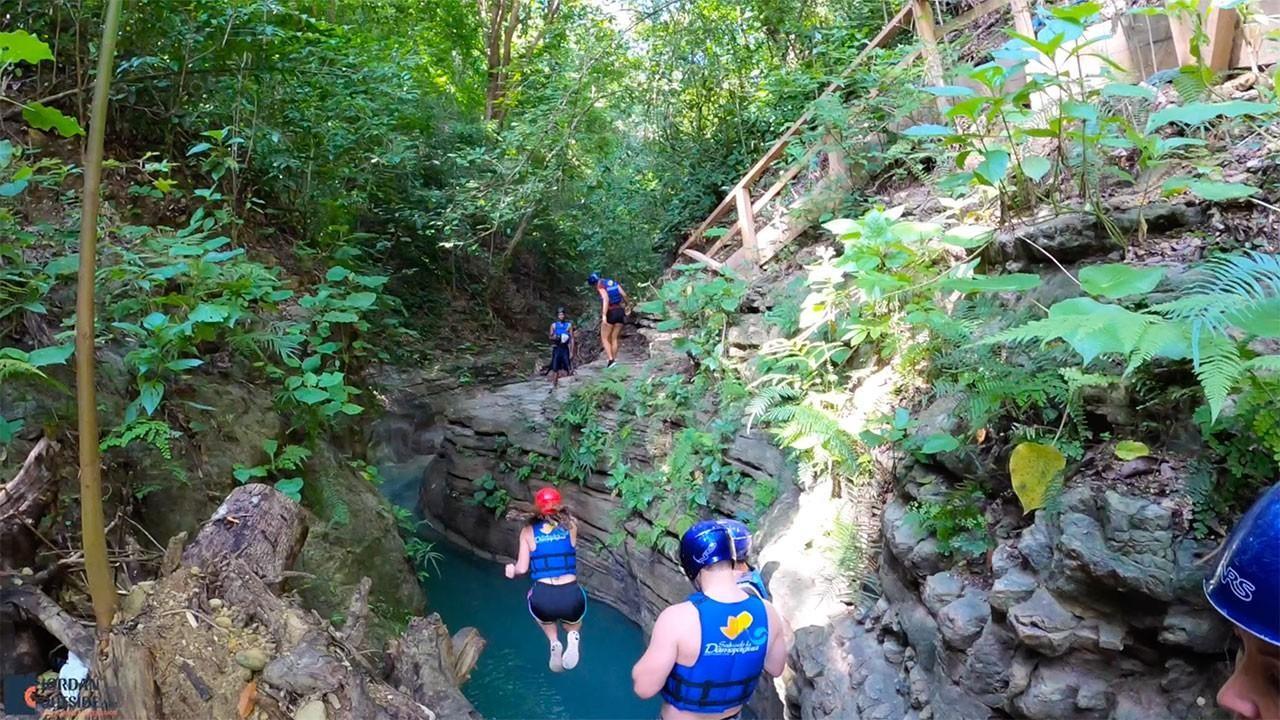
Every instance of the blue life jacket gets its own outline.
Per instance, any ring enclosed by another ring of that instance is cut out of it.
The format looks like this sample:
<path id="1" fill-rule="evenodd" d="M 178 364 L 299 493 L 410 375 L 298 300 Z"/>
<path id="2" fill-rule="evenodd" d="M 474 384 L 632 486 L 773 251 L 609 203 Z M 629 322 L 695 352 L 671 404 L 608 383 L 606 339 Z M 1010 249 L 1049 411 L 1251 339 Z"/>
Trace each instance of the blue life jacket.
<path id="1" fill-rule="evenodd" d="M 576 552 L 573 546 L 569 528 L 558 524 L 548 530 L 549 522 L 539 522 L 533 529 L 534 547 L 530 555 L 530 573 L 533 580 L 576 574 Z"/>
<path id="2" fill-rule="evenodd" d="M 622 290 L 621 286 L 614 279 L 604 279 L 602 281 L 606 291 L 608 299 L 609 305 L 615 305 L 619 304 L 623 301 Z"/>
<path id="3" fill-rule="evenodd" d="M 571 326 L 571 322 L 560 322 L 556 321 L 553 325 L 552 331 L 555 337 L 555 342 L 558 344 L 567 344 L 567 341 L 562 341 L 561 338 L 562 335 L 568 334 Z"/>
<path id="4" fill-rule="evenodd" d="M 675 665 L 662 690 L 664 700 L 677 709 L 700 713 L 717 713 L 745 705 L 754 692 L 764 668 L 769 636 L 768 617 L 764 603 L 759 597 L 752 595 L 737 603 L 721 603 L 697 592 L 689 598 L 699 613 L 701 629 L 701 644 L 698 658 L 692 666 Z"/>

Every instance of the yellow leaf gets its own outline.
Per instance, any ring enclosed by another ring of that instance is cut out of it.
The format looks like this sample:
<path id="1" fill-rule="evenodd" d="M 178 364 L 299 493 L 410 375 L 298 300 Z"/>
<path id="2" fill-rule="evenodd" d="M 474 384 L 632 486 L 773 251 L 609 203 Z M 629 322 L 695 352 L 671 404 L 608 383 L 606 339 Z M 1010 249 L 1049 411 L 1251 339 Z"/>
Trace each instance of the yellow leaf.
<path id="1" fill-rule="evenodd" d="M 1143 457 L 1148 457 L 1151 453 L 1149 447 L 1142 442 L 1126 440 L 1117 443 L 1114 450 L 1116 457 L 1122 460 L 1131 460 Z"/>
<path id="2" fill-rule="evenodd" d="M 1013 488 L 1021 503 L 1025 514 L 1039 508 L 1043 507 L 1048 489 L 1057 474 L 1065 468 L 1066 460 L 1060 451 L 1051 446 L 1028 442 L 1024 442 L 1015 447 L 1010 457 L 1009 468 Z"/>

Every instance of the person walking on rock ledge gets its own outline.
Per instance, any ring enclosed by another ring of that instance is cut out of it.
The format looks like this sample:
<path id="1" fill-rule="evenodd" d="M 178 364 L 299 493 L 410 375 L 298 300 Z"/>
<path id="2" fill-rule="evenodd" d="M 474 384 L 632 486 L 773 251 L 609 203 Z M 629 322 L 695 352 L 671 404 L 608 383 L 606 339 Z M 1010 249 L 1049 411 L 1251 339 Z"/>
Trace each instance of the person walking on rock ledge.
<path id="1" fill-rule="evenodd" d="M 739 718 L 764 673 L 777 677 L 784 670 L 789 649 L 789 626 L 773 606 L 749 580 L 746 553 L 750 548 L 750 538 L 741 524 L 731 521 L 702 521 L 685 532 L 680 545 L 680 561 L 696 592 L 686 601 L 666 608 L 655 622 L 649 646 L 632 671 L 635 694 L 644 699 L 662 693 L 661 720 L 731 720 Z"/>
<path id="2" fill-rule="evenodd" d="M 625 304 L 628 298 L 622 286 L 613 279 L 603 278 L 597 273 L 593 272 L 587 278 L 588 285 L 596 289 L 602 301 L 601 328 L 601 338 L 603 349 L 608 361 L 606 367 L 610 367 L 615 364 L 618 353 L 619 341 L 626 314 Z"/>
<path id="3" fill-rule="evenodd" d="M 588 598 L 576 579 L 577 522 L 564 507 L 560 492 L 552 487 L 546 487 L 536 492 L 534 500 L 537 512 L 520 534 L 516 562 L 505 565 L 506 578 L 529 572 L 533 582 L 527 597 L 529 611 L 548 639 L 550 646 L 549 668 L 556 673 L 577 667 L 580 657 L 580 636 Z M 566 629 L 566 643 L 562 644 L 559 638 L 559 625 Z"/>
<path id="4" fill-rule="evenodd" d="M 1267 720 L 1280 718 L 1280 482 L 1264 493 L 1241 519 L 1226 542 L 1215 571 L 1205 582 L 1205 594 L 1211 605 L 1232 624 L 1240 644 L 1233 673 L 1218 692 L 1217 703 L 1243 720 Z"/>

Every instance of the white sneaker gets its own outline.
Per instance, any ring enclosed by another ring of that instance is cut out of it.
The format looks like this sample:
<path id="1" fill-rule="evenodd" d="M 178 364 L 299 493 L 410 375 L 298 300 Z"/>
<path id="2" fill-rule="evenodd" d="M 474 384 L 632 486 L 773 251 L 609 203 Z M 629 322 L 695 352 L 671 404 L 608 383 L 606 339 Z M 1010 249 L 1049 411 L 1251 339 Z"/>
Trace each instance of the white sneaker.
<path id="1" fill-rule="evenodd" d="M 554 672 L 560 672 L 565 669 L 562 660 L 563 645 L 558 641 L 553 641 L 550 646 L 550 654 L 549 667 Z M 574 661 L 576 665 L 576 650 L 575 648 Z"/>
<path id="2" fill-rule="evenodd" d="M 568 670 L 573 669 L 579 663 L 579 647 L 580 633 L 576 631 L 569 631 L 567 634 L 567 647 L 563 656 L 563 669 Z"/>

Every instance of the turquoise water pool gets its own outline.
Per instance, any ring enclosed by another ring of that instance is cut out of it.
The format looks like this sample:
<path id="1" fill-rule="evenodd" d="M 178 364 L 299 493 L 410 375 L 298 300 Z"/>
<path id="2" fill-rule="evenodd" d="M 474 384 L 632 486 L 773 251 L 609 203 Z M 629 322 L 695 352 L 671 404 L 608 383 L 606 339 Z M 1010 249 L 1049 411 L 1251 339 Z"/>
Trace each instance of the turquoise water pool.
<path id="1" fill-rule="evenodd" d="M 630 670 L 645 648 L 642 630 L 619 612 L 599 602 L 590 602 L 582 631 L 580 665 L 573 670 L 559 673 L 549 671 L 547 640 L 528 613 L 526 597 L 529 586 L 528 577 L 509 580 L 504 576 L 502 565 L 482 560 L 440 538 L 430 538 L 443 557 L 424 584 L 429 610 L 438 612 L 452 632 L 466 626 L 476 627 L 488 642 L 470 679 L 461 689 L 480 713 L 490 720 L 651 720 L 658 717 L 660 704 L 657 700 L 641 701 L 632 693 Z M 400 472 L 386 468 L 382 490 L 391 502 L 411 509 L 415 504 L 422 472 Z"/>
<path id="2" fill-rule="evenodd" d="M 526 602 L 528 579 L 506 580 L 501 565 L 486 562 L 438 541 L 436 548 L 444 554 L 437 576 L 424 583 L 430 609 L 439 613 L 452 630 L 471 624 L 489 641 L 469 682 L 462 689 L 483 716 L 495 720 L 571 719 L 596 720 L 651 719 L 658 716 L 659 702 L 639 700 L 632 692 L 630 670 L 644 649 L 643 632 L 619 612 L 599 602 L 591 603 L 583 626 L 580 665 L 572 671 L 557 673 L 549 671 L 547 641 L 528 613 Z"/>

